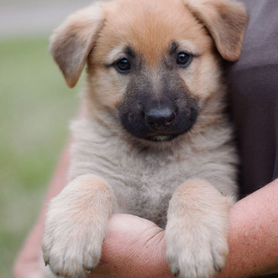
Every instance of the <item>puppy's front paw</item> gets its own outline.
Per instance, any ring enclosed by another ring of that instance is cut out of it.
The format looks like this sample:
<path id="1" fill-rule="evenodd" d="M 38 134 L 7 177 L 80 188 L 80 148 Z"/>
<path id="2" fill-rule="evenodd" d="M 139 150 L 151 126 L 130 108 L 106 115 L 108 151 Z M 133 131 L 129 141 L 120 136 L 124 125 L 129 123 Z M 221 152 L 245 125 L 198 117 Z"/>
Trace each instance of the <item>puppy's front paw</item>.
<path id="1" fill-rule="evenodd" d="M 57 218 L 52 216 L 53 212 L 50 211 L 49 216 L 50 220 L 49 220 L 45 230 L 45 233 L 43 243 L 43 254 L 45 263 L 49 265 L 52 272 L 58 276 L 69 277 L 84 277 L 87 271 L 93 270 L 100 260 L 104 231 L 103 232 L 104 227 L 98 226 L 90 226 L 87 224 L 82 223 L 78 224 L 73 221 L 67 220 L 67 224 Z M 65 216 L 60 215 L 61 217 Z"/>
<path id="2" fill-rule="evenodd" d="M 90 185 L 89 180 L 83 179 L 83 186 L 77 187 L 78 183 L 76 181 L 66 187 L 51 203 L 48 213 L 45 227 L 45 231 L 43 241 L 43 254 L 45 262 L 49 265 L 52 272 L 58 276 L 69 277 L 84 277 L 93 270 L 100 260 L 105 231 L 106 224 L 111 211 L 111 202 L 107 188 L 101 183 L 94 184 L 94 186 Z M 86 191 L 86 182 L 89 182 Z"/>
<path id="3" fill-rule="evenodd" d="M 210 277 L 223 269 L 228 251 L 228 240 L 227 236 L 228 228 L 228 215 L 231 202 L 229 198 L 225 197 L 221 194 L 207 182 L 200 180 L 191 180 L 179 187 L 174 194 L 170 202 L 168 212 L 168 220 L 166 229 L 167 256 L 172 271 L 177 277 L 200 278 Z"/>
<path id="4" fill-rule="evenodd" d="M 221 230 L 216 227 L 209 227 L 202 226 L 192 229 L 188 226 L 188 230 L 180 229 L 179 225 L 171 224 L 166 228 L 167 250 L 167 256 L 171 269 L 172 273 L 179 277 L 197 278 L 198 277 L 202 278 L 206 277 L 210 277 L 217 272 L 221 271 L 225 264 L 227 253 L 228 255 L 228 247 L 226 233 L 223 234 Z"/>

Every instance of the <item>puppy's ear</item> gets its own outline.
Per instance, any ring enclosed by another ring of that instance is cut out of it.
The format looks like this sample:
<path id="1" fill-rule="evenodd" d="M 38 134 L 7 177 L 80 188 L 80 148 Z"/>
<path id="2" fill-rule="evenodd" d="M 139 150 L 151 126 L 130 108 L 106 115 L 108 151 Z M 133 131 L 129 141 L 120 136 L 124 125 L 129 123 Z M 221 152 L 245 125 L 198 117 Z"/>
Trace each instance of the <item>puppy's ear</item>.
<path id="1" fill-rule="evenodd" d="M 228 0 L 184 0 L 186 5 L 196 18 L 204 24 L 207 29 L 214 40 L 217 48 L 219 52 L 223 58 L 229 61 L 235 61 L 239 59 L 243 42 L 244 35 L 247 25 L 248 21 L 248 17 L 244 6 L 240 3 L 234 1 Z"/>
<path id="2" fill-rule="evenodd" d="M 104 21 L 102 8 L 100 4 L 95 4 L 87 8 L 81 10 L 68 17 L 64 23 L 55 30 L 50 40 L 50 51 L 62 72 L 69 87 L 74 87 L 78 80 L 85 65 L 89 53 L 92 49 L 98 34 L 102 26 Z"/>

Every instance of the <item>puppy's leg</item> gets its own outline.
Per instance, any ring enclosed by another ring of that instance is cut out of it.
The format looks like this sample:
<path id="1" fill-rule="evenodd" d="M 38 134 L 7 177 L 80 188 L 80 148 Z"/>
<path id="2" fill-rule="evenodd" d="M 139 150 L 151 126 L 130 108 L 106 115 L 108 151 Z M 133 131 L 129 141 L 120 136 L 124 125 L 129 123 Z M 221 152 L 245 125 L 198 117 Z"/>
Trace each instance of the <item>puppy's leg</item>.
<path id="1" fill-rule="evenodd" d="M 167 256 L 173 273 L 180 277 L 188 277 L 192 278 L 197 277 L 209 277 L 221 270 L 224 266 L 226 257 L 228 253 L 228 242 L 227 238 L 228 226 L 228 217 L 229 209 L 232 203 L 231 198 L 225 197 L 208 182 L 204 180 L 193 179 L 187 181 L 177 189 L 170 200 L 168 212 L 168 218 L 166 228 Z"/>
<path id="2" fill-rule="evenodd" d="M 104 239 L 106 226 L 108 219 L 112 212 L 114 198 L 112 193 L 107 184 L 104 180 L 94 175 L 84 175 L 77 178 L 68 184 L 59 195 L 51 201 L 47 216 L 43 241 L 43 253 L 45 261 L 56 275 L 70 277 L 83 277 L 98 264 L 101 256 L 102 244 Z"/>

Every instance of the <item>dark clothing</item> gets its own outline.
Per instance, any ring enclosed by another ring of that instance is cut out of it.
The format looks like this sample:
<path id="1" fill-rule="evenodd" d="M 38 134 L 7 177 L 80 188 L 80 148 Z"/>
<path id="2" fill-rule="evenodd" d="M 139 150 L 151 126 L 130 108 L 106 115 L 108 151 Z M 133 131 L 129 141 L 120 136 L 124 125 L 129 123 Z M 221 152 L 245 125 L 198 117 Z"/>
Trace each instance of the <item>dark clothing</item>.
<path id="1" fill-rule="evenodd" d="M 233 120 L 236 127 L 236 132 L 241 162 L 240 176 L 239 178 L 240 182 L 241 198 L 249 194 L 265 185 L 277 177 L 278 157 L 277 153 L 278 149 L 277 142 L 277 105 L 278 83 L 278 4 L 278 0 L 241 0 L 246 5 L 250 18 L 241 58 L 238 62 L 227 67 L 229 96 L 231 100 L 231 107 Z"/>
<path id="2" fill-rule="evenodd" d="M 242 55 L 240 61 L 227 67 L 229 96 L 231 101 L 231 110 L 233 119 L 236 129 L 236 133 L 241 163 L 239 179 L 241 198 L 251 193 L 267 184 L 277 177 L 278 173 L 278 145 L 277 141 L 278 137 L 278 119 L 277 106 L 278 84 L 278 0 L 240 0 L 246 5 L 250 19 L 245 39 Z M 264 278 L 277 277 L 277 273 L 272 275 L 265 275 Z"/>

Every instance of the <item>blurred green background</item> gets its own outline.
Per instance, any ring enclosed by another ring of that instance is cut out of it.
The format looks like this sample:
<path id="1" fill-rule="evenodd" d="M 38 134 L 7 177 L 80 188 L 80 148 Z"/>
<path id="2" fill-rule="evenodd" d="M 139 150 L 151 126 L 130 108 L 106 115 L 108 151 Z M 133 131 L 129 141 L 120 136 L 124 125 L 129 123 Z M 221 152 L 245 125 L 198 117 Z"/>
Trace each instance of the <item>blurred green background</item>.
<path id="1" fill-rule="evenodd" d="M 15 259 L 16 254 L 39 212 L 45 192 L 56 162 L 65 143 L 68 132 L 68 121 L 73 113 L 76 100 L 73 92 L 69 92 L 50 57 L 47 50 L 47 40 L 43 38 L 29 39 L 14 39 L 0 42 L 0 145 L 0 273 L 1 277 L 11 276 L 11 267 Z"/>
<path id="2" fill-rule="evenodd" d="M 68 137 L 68 127 L 70 119 L 74 116 L 78 102 L 77 95 L 79 88 L 72 90 L 67 88 L 61 75 L 48 52 L 48 36 L 52 29 L 64 19 L 65 15 L 91 1 L 32 1 L 0 0 L 0 277 L 12 277 L 12 267 L 17 255 L 27 235 L 39 214 L 46 191 L 57 162 Z"/>

